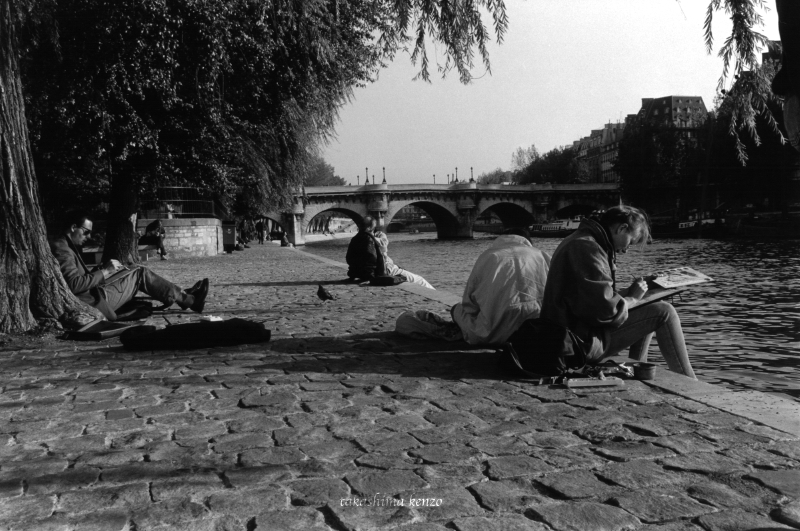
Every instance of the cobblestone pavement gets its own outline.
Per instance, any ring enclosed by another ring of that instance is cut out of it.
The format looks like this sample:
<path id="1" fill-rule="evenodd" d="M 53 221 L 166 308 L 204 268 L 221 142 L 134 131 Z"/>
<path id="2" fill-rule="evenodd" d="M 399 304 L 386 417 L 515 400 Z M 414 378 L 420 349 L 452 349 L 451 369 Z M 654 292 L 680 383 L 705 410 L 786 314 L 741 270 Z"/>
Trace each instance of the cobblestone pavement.
<path id="1" fill-rule="evenodd" d="M 583 392 L 513 381 L 497 369 L 491 350 L 468 350 L 464 344 L 410 341 L 393 335 L 394 321 L 403 308 L 424 308 L 445 312 L 447 306 L 401 289 L 332 284 L 327 286 L 339 299 L 323 303 L 316 298 L 317 285 L 342 279 L 345 271 L 293 250 L 266 245 L 228 256 L 151 263 L 152 268 L 187 287 L 206 275 L 213 286 L 205 313 L 263 320 L 274 336 L 268 344 L 174 352 L 127 352 L 114 340 L 97 343 L 54 342 L 30 343 L 22 350 L 11 340 L 1 345 L 0 433 L 6 444 L 0 447 L 0 530 L 331 530 L 396 529 L 405 531 L 626 530 L 731 530 L 800 528 L 800 443 L 797 436 L 632 380 L 617 391 Z M 162 324 L 195 320 L 193 313 L 170 312 L 150 321 Z"/>

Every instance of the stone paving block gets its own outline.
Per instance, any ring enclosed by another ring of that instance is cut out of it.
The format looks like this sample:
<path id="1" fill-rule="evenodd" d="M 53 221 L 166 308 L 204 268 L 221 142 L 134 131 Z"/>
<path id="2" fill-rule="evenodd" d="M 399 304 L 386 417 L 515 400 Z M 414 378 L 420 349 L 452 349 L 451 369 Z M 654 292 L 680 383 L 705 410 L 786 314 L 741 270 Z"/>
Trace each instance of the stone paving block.
<path id="1" fill-rule="evenodd" d="M 602 482 L 592 472 L 585 470 L 578 470 L 563 473 L 549 474 L 547 476 L 536 478 L 536 482 L 556 493 L 558 498 L 575 499 L 598 498 L 600 502 L 620 493 L 622 489 Z"/>
<path id="2" fill-rule="evenodd" d="M 60 424 L 54 423 L 42 422 L 37 424 L 43 425 L 38 429 L 27 429 L 26 423 L 9 423 L 9 429 L 11 433 L 16 433 L 15 440 L 22 444 L 27 443 L 46 442 L 63 438 L 71 438 L 79 436 L 83 431 L 83 426 L 79 424 Z"/>
<path id="3" fill-rule="evenodd" d="M 35 477 L 26 476 L 27 488 L 26 494 L 31 495 L 42 495 L 58 493 L 79 488 L 83 488 L 95 484 L 98 480 L 100 474 L 100 470 L 88 468 L 71 469 L 65 470 L 58 473 Z"/>
<path id="4" fill-rule="evenodd" d="M 290 498 L 293 506 L 304 506 L 321 507 L 330 504 L 334 505 L 339 501 L 352 495 L 349 486 L 341 480 L 337 479 L 306 479 L 292 482 L 287 485 L 291 490 Z"/>
<path id="5" fill-rule="evenodd" d="M 426 420 L 437 426 L 471 426 L 479 429 L 488 427 L 487 423 L 476 416 L 466 412 L 433 411 L 422 415 Z"/>
<path id="6" fill-rule="evenodd" d="M 406 506 L 342 506 L 338 499 L 336 503 L 332 503 L 328 507 L 337 523 L 344 529 L 351 531 L 373 529 L 391 529 L 404 524 L 410 524 L 418 517 L 416 511 Z M 302 531 L 315 528 L 288 528 L 270 527 L 267 529 L 282 529 Z M 375 503 L 381 503 L 380 499 Z M 328 527 L 318 529 L 329 529 Z"/>
<path id="7" fill-rule="evenodd" d="M 536 522 L 520 515 L 508 515 L 494 518 L 478 517 L 457 518 L 452 522 L 456 530 L 461 531 L 549 531 L 548 527 L 540 522 Z"/>
<path id="8" fill-rule="evenodd" d="M 575 430 L 574 434 L 590 443 L 600 445 L 607 442 L 640 441 L 643 437 L 619 423 L 612 423 L 608 424 L 596 425 Z"/>
<path id="9" fill-rule="evenodd" d="M 490 456 L 495 457 L 505 455 L 515 455 L 528 453 L 533 449 L 525 442 L 517 438 L 508 436 L 486 436 L 473 439 L 469 442 L 470 446 Z"/>
<path id="10" fill-rule="evenodd" d="M 598 446 L 594 449 L 597 454 L 608 459 L 616 461 L 627 461 L 635 459 L 653 459 L 667 457 L 674 455 L 673 452 L 666 448 L 656 446 L 649 442 L 645 441 L 617 442 L 611 441 Z"/>
<path id="11" fill-rule="evenodd" d="M 3 462 L 0 466 L 0 479 L 13 479 L 30 476 L 34 477 L 55 474 L 67 469 L 70 463 L 66 460 L 53 457 L 49 458 L 20 461 Z"/>
<path id="12" fill-rule="evenodd" d="M 248 488 L 260 484 L 276 482 L 288 480 L 292 477 L 290 469 L 287 465 L 267 465 L 263 466 L 253 466 L 249 467 L 225 469 L 222 474 L 233 487 L 237 488 Z"/>
<path id="13" fill-rule="evenodd" d="M 78 437 L 58 439 L 46 442 L 46 444 L 50 451 L 59 454 L 67 454 L 89 452 L 103 451 L 107 449 L 105 435 L 98 434 L 96 435 L 86 435 Z"/>
<path id="14" fill-rule="evenodd" d="M 800 498 L 800 470 L 778 470 L 774 471 L 757 471 L 746 474 L 744 478 L 752 479 L 773 490 L 783 495 L 795 498 Z"/>
<path id="15" fill-rule="evenodd" d="M 70 524 L 69 518 L 65 515 L 61 514 L 56 514 L 46 518 L 37 520 L 23 520 L 15 522 L 0 522 L 0 531 L 62 531 L 74 529 Z"/>
<path id="16" fill-rule="evenodd" d="M 417 490 L 405 497 L 405 504 L 413 509 L 426 521 L 445 521 L 460 517 L 477 516 L 482 516 L 486 513 L 478 504 L 474 496 L 466 488 L 458 488 L 446 487 L 444 488 L 434 488 L 423 490 Z"/>
<path id="17" fill-rule="evenodd" d="M 411 456 L 420 458 L 426 463 L 434 464 L 441 463 L 457 463 L 466 462 L 477 458 L 482 454 L 479 450 L 460 444 L 428 444 L 421 448 L 413 449 L 408 452 Z"/>
<path id="18" fill-rule="evenodd" d="M 0 499 L 12 498 L 23 495 L 23 482 L 22 478 L 15 478 L 11 479 L 0 480 Z"/>
<path id="19" fill-rule="evenodd" d="M 699 435 L 711 441 L 724 447 L 730 447 L 742 445 L 752 445 L 763 444 L 772 442 L 768 437 L 752 434 L 736 429 L 730 429 L 722 428 L 720 429 L 696 430 Z"/>
<path id="20" fill-rule="evenodd" d="M 700 503 L 683 494 L 662 492 L 651 490 L 641 490 L 622 496 L 618 496 L 613 500 L 615 504 L 629 512 L 644 522 L 651 523 L 658 523 L 693 518 L 705 514 L 716 512 L 714 507 Z"/>
<path id="21" fill-rule="evenodd" d="M 368 452 L 394 452 L 421 447 L 422 443 L 415 438 L 407 434 L 400 434 L 384 430 L 375 432 L 371 432 L 355 438 L 355 442 Z"/>
<path id="22" fill-rule="evenodd" d="M 435 523 L 430 523 L 427 522 L 423 523 L 414 523 L 406 525 L 401 525 L 400 527 L 394 528 L 397 531 L 448 531 L 448 529 L 442 525 Z"/>
<path id="23" fill-rule="evenodd" d="M 725 484 L 713 481 L 707 481 L 705 482 L 692 484 L 686 487 L 686 493 L 693 498 L 705 504 L 714 506 L 720 509 L 742 509 L 755 512 L 763 506 L 763 500 L 757 496 L 746 496 L 731 488 Z"/>
<path id="24" fill-rule="evenodd" d="M 314 477 L 321 478 L 341 478 L 348 474 L 352 474 L 360 470 L 350 461 L 345 461 L 331 462 L 312 458 L 294 463 L 289 466 L 292 473 L 298 477 L 303 478 L 310 478 Z"/>
<path id="25" fill-rule="evenodd" d="M 217 473 L 213 471 L 195 471 L 183 470 L 174 472 L 171 477 L 154 479 L 150 486 L 151 498 L 156 502 L 165 500 L 169 498 L 189 498 L 194 499 L 204 493 L 220 490 L 225 488 L 223 481 Z"/>
<path id="26" fill-rule="evenodd" d="M 538 458 L 526 456 L 508 456 L 488 460 L 488 464 L 487 475 L 492 479 L 496 480 L 524 476 L 538 475 L 553 471 L 553 468 L 543 460 Z"/>
<path id="27" fill-rule="evenodd" d="M 375 470 L 348 474 L 345 478 L 347 482 L 356 493 L 364 498 L 378 493 L 390 496 L 425 487 L 428 484 L 412 471 L 404 470 L 393 470 L 381 471 Z"/>
<path id="28" fill-rule="evenodd" d="M 799 437 L 796 435 L 788 433 L 766 426 L 755 424 L 746 424 L 748 425 L 739 426 L 738 429 L 745 432 L 755 435 L 766 437 L 774 441 L 798 441 Z"/>
<path id="29" fill-rule="evenodd" d="M 412 458 L 403 452 L 391 452 L 387 453 L 367 453 L 362 455 L 355 459 L 355 463 L 360 467 L 366 467 L 386 470 L 393 469 L 415 470 L 420 466 L 419 459 Z"/>
<path id="30" fill-rule="evenodd" d="M 718 445 L 714 444 L 696 433 L 685 433 L 656 438 L 651 440 L 655 445 L 667 448 L 680 455 L 707 452 L 713 452 L 722 448 Z"/>
<path id="31" fill-rule="evenodd" d="M 54 497 L 45 495 L 39 495 L 37 496 L 24 496 L 16 498 L 8 498 L 0 500 L 0 522 L 6 522 L 40 520 L 48 516 L 52 513 L 54 503 Z"/>
<path id="32" fill-rule="evenodd" d="M 413 414 L 402 415 L 401 414 L 384 417 L 376 419 L 376 424 L 396 431 L 405 432 L 411 432 L 415 430 L 427 429 L 435 426 L 419 415 Z"/>
<path id="33" fill-rule="evenodd" d="M 641 525 L 638 519 L 622 509 L 608 505 L 591 502 L 579 502 L 544 505 L 531 508 L 529 511 L 557 531 L 582 531 L 586 530 L 599 531 L 621 531 L 634 530 Z"/>
<path id="34" fill-rule="evenodd" d="M 618 463 L 612 463 L 597 471 L 597 475 L 605 480 L 630 489 L 639 489 L 661 485 L 673 484 L 678 483 L 682 477 L 678 474 L 670 472 L 654 462 L 645 460 L 635 460 L 630 462 Z"/>
<path id="35" fill-rule="evenodd" d="M 297 447 L 277 447 L 273 448 L 261 448 L 246 450 L 241 453 L 240 461 L 245 466 L 270 465 L 289 464 L 296 463 L 303 460 L 306 456 Z"/>
<path id="36" fill-rule="evenodd" d="M 555 449 L 588 444 L 585 440 L 569 432 L 551 431 L 553 432 L 532 432 L 521 434 L 519 437 L 530 445 L 542 448 L 551 448 Z"/>
<path id="37" fill-rule="evenodd" d="M 775 509 L 771 514 L 772 518 L 781 523 L 800 529 L 800 500 L 794 500 L 781 507 Z"/>
<path id="38" fill-rule="evenodd" d="M 101 477 L 102 482 L 109 485 L 120 484 L 124 484 L 143 481 L 148 482 L 162 478 L 169 478 L 174 472 L 174 468 L 168 463 L 150 463 L 142 462 L 122 466 L 107 468 L 102 470 Z"/>
<path id="39" fill-rule="evenodd" d="M 358 458 L 364 453 L 355 443 L 348 441 L 335 440 L 331 441 L 319 442 L 315 444 L 305 445 L 300 446 L 301 451 L 310 458 L 331 461 L 335 460 L 340 462 L 344 461 L 348 462 Z"/>
<path id="40" fill-rule="evenodd" d="M 482 471 L 482 467 L 479 463 L 459 464 L 446 463 L 446 464 L 427 465 L 419 468 L 415 468 L 415 472 L 433 488 L 452 486 L 461 486 L 465 487 L 485 479 Z"/>
<path id="41" fill-rule="evenodd" d="M 151 503 L 148 484 L 144 483 L 134 483 L 112 487 L 101 487 L 67 491 L 60 495 L 55 510 L 68 514 L 77 514 L 89 512 L 96 512 L 111 508 L 133 508 Z"/>
<path id="42" fill-rule="evenodd" d="M 720 455 L 732 458 L 745 465 L 760 469 L 768 469 L 775 470 L 788 468 L 792 468 L 800 466 L 795 460 L 783 457 L 768 451 L 769 446 L 763 446 L 759 445 L 756 447 L 740 446 L 720 451 Z"/>
<path id="43" fill-rule="evenodd" d="M 741 511 L 733 510 L 710 514 L 699 517 L 697 521 L 706 531 L 749 531 L 758 530 L 779 531 L 783 529 L 794 529 L 762 515 Z"/>
<path id="44" fill-rule="evenodd" d="M 232 514 L 246 521 L 267 509 L 274 510 L 285 510 L 289 508 L 288 497 L 282 488 L 276 485 L 263 485 L 254 487 L 218 490 L 205 498 L 205 504 L 213 513 Z"/>
<path id="45" fill-rule="evenodd" d="M 729 474 L 737 472 L 745 472 L 751 469 L 749 466 L 740 463 L 730 458 L 714 453 L 704 453 L 700 454 L 684 455 L 661 460 L 661 464 L 667 468 L 685 471 L 696 472 L 706 474 Z"/>
<path id="46" fill-rule="evenodd" d="M 460 443 L 465 444 L 475 439 L 476 437 L 473 432 L 462 428 L 449 426 L 439 427 L 426 429 L 414 430 L 409 432 L 413 437 L 426 444 L 449 443 L 455 444 Z"/>
<path id="47" fill-rule="evenodd" d="M 245 450 L 256 448 L 272 447 L 274 445 L 273 440 L 268 433 L 237 433 L 233 434 L 226 434 L 215 436 L 211 445 L 215 452 L 224 453 L 234 452 L 235 453 Z"/>
<path id="48" fill-rule="evenodd" d="M 495 512 L 505 513 L 511 512 L 522 513 L 527 507 L 542 505 L 548 503 L 553 503 L 553 500 L 539 493 L 529 478 L 512 478 L 498 481 L 485 481 L 470 485 L 469 490 L 473 492 L 481 506 Z"/>
<path id="49" fill-rule="evenodd" d="M 752 423 L 750 421 L 741 417 L 715 409 L 712 409 L 704 413 L 681 413 L 680 417 L 696 423 L 701 427 L 714 428 L 734 428 Z"/>
<path id="50" fill-rule="evenodd" d="M 785 457 L 788 457 L 800 461 L 800 441 L 781 441 L 769 446 L 769 451 Z"/>
<path id="51" fill-rule="evenodd" d="M 138 529 L 155 529 L 162 527 L 172 529 L 187 528 L 184 526 L 193 526 L 199 528 L 200 521 L 209 514 L 206 507 L 187 498 L 172 498 L 135 509 L 130 517 Z"/>
<path id="52" fill-rule="evenodd" d="M 333 441 L 332 434 L 324 427 L 308 426 L 310 427 L 290 428 L 281 428 L 274 430 L 272 435 L 277 446 L 295 446 L 301 443 L 307 444 L 311 444 L 319 442 L 328 442 Z"/>

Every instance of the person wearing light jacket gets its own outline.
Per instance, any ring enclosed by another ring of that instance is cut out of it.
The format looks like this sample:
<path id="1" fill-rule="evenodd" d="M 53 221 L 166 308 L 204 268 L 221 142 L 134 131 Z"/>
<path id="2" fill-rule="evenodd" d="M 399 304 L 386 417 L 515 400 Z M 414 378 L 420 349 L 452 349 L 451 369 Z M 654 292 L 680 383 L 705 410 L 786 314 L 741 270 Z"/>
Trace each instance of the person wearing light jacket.
<path id="1" fill-rule="evenodd" d="M 515 228 L 498 237 L 490 248 L 481 254 L 474 265 L 463 294 L 462 301 L 451 309 L 451 316 L 461 330 L 465 341 L 471 344 L 503 344 L 520 326 L 524 321 L 538 317 L 541 309 L 541 304 L 551 259 L 550 255 L 532 246 L 525 229 Z"/>
<path id="2" fill-rule="evenodd" d="M 585 218 L 577 230 L 563 240 L 554 253 L 542 303 L 541 317 L 565 327 L 575 334 L 585 353 L 588 362 L 594 364 L 631 346 L 631 357 L 646 362 L 649 343 L 654 331 L 661 352 L 671 371 L 695 378 L 689 359 L 679 318 L 673 306 L 666 302 L 659 301 L 629 310 L 647 292 L 647 283 L 642 279 L 637 279 L 627 288 L 617 290 L 615 277 L 617 253 L 626 253 L 630 245 L 648 242 L 650 236 L 648 219 L 643 212 L 633 207 L 622 205 L 608 209 L 597 219 Z"/>

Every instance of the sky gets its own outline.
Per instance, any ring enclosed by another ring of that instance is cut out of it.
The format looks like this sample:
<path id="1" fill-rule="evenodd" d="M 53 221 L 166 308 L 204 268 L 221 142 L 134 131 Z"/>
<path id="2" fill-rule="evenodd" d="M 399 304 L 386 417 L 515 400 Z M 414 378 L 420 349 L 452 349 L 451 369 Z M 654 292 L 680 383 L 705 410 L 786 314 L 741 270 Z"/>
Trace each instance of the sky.
<path id="1" fill-rule="evenodd" d="M 625 115 L 638 113 L 642 99 L 673 95 L 700 96 L 711 110 L 723 63 L 716 55 L 731 27 L 723 11 L 714 14 L 714 54 L 706 54 L 703 28 L 707 0 L 506 0 L 509 25 L 503 44 L 490 46 L 491 75 L 478 63 L 473 70 L 473 83 L 463 86 L 454 71 L 443 80 L 435 71 L 433 48 L 429 47 L 432 70 L 431 83 L 412 79 L 418 71 L 407 53 L 401 53 L 380 73 L 378 81 L 355 91 L 354 99 L 341 109 L 335 137 L 322 150 L 323 157 L 346 182 L 364 184 L 365 168 L 381 182 L 384 167 L 388 184 L 434 183 L 447 183 L 447 175 L 457 173 L 460 179 L 496 169 L 510 170 L 512 153 L 519 147 L 535 145 L 540 153 L 569 144 L 610 122 L 624 121 Z M 772 40 L 779 40 L 774 2 L 766 2 L 771 8 L 760 31 Z"/>

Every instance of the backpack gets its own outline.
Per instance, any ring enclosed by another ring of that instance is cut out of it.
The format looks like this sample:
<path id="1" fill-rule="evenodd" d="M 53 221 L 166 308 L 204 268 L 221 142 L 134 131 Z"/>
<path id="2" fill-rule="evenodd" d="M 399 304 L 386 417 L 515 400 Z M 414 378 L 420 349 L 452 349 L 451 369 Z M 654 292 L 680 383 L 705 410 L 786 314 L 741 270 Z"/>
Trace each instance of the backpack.
<path id="1" fill-rule="evenodd" d="M 529 377 L 556 376 L 561 376 L 571 371 L 578 371 L 586 365 L 586 356 L 582 346 L 572 331 L 550 320 L 542 318 L 528 319 L 511 335 L 501 351 L 503 356 L 502 362 L 519 374 Z"/>

